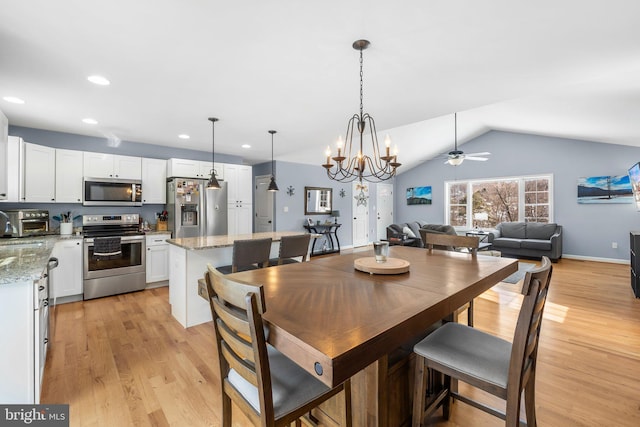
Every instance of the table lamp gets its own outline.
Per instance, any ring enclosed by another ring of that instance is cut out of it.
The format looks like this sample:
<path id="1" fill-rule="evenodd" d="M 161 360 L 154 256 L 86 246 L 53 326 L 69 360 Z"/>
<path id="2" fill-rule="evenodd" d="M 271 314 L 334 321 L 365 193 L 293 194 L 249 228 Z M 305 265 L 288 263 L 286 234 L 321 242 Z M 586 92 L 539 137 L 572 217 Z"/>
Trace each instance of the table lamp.
<path id="1" fill-rule="evenodd" d="M 331 215 L 335 218 L 335 224 L 337 224 L 337 218 L 340 217 L 340 211 L 338 210 L 333 210 L 335 211 L 331 211 Z"/>

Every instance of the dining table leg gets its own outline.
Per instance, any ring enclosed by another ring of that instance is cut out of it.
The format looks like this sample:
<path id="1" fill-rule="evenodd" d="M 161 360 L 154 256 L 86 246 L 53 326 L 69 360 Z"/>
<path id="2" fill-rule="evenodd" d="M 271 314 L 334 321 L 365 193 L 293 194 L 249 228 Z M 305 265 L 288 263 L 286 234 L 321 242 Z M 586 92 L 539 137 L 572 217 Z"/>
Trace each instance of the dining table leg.
<path id="1" fill-rule="evenodd" d="M 352 377 L 351 381 L 352 401 L 352 416 L 354 426 L 371 426 L 388 427 L 388 393 L 389 389 L 388 380 L 388 356 L 385 355 Z"/>

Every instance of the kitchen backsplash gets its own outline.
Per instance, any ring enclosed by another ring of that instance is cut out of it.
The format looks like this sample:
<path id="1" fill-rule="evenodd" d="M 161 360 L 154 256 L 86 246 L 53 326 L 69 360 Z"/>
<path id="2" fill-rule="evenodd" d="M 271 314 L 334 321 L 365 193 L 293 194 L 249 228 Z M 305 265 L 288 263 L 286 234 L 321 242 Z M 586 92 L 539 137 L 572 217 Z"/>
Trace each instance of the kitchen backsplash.
<path id="1" fill-rule="evenodd" d="M 0 210 L 11 209 L 31 209 L 31 208 L 48 210 L 51 217 L 64 213 L 71 212 L 73 216 L 91 214 L 117 214 L 136 213 L 140 214 L 142 220 L 152 224 L 156 224 L 156 214 L 161 212 L 165 209 L 165 205 L 159 204 L 148 204 L 141 207 L 102 206 L 96 207 L 84 206 L 80 204 L 54 203 L 38 203 L 34 204 L 24 203 L 0 203 Z M 56 230 L 59 226 L 59 222 L 50 218 L 50 230 Z M 82 220 L 78 218 L 72 226 L 80 228 Z"/>

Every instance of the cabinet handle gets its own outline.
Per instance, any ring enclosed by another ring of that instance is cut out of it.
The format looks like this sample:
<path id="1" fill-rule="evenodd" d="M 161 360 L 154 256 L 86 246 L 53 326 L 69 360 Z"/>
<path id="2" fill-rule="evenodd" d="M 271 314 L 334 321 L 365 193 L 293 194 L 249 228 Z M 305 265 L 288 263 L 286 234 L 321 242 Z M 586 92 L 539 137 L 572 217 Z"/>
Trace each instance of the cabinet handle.
<path id="1" fill-rule="evenodd" d="M 49 341 L 48 337 L 45 337 L 43 341 L 44 344 L 47 344 Z"/>
<path id="2" fill-rule="evenodd" d="M 0 196 L 5 197 L 6 195 L 6 193 L 0 193 Z"/>
<path id="3" fill-rule="evenodd" d="M 147 248 L 148 251 L 150 251 L 150 248 Z"/>
<path id="4" fill-rule="evenodd" d="M 39 292 L 40 291 L 41 291 L 45 289 L 45 287 L 41 285 L 38 287 Z"/>

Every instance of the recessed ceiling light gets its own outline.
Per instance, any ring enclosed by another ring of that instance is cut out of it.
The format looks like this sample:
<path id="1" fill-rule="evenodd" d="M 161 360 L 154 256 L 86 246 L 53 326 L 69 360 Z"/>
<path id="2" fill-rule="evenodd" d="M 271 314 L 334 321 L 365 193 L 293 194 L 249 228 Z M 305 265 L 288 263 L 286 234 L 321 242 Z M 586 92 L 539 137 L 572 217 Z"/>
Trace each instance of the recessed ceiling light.
<path id="1" fill-rule="evenodd" d="M 181 134 L 177 136 L 181 139 L 190 139 L 190 136 L 186 134 Z"/>
<path id="2" fill-rule="evenodd" d="M 247 144 L 244 144 L 240 146 L 243 147 L 241 148 L 247 149 L 251 148 L 251 145 Z"/>
<path id="3" fill-rule="evenodd" d="M 93 83 L 98 85 L 105 86 L 110 85 L 110 81 L 104 77 L 99 75 L 92 75 L 87 78 L 89 81 Z"/>
<path id="4" fill-rule="evenodd" d="M 98 123 L 95 119 L 91 118 L 86 118 L 82 119 L 82 122 L 93 125 L 98 124 Z"/>
<path id="5" fill-rule="evenodd" d="M 24 104 L 25 102 L 25 101 L 17 97 L 9 96 L 5 96 L 7 97 L 3 97 L 4 100 L 11 103 L 20 104 Z"/>

